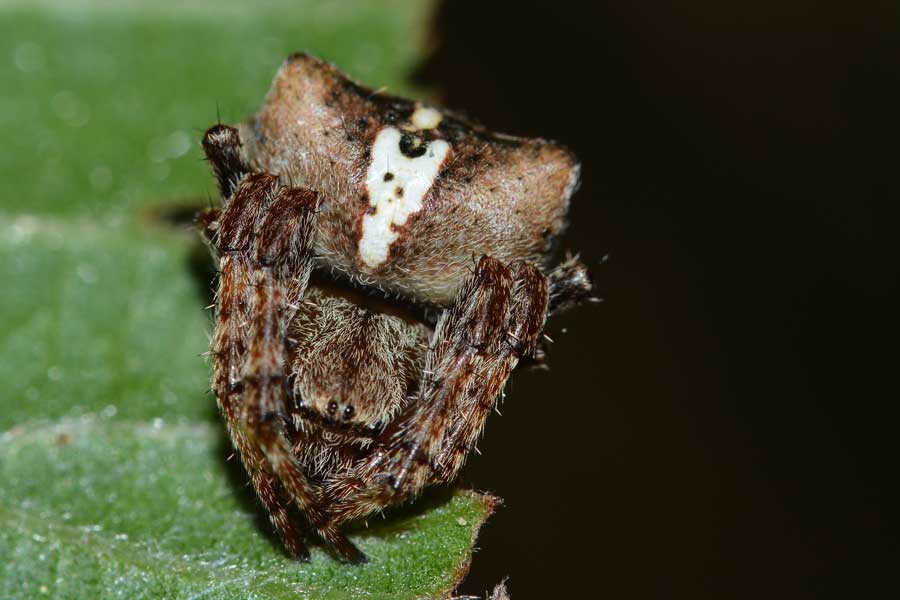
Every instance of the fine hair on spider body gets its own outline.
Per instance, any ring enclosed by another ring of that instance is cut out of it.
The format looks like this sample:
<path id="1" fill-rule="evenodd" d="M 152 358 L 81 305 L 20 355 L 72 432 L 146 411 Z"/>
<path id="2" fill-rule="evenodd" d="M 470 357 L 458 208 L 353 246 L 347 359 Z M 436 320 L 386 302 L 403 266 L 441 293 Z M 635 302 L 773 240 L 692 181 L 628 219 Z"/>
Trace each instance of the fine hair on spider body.
<path id="1" fill-rule="evenodd" d="M 310 528 L 342 559 L 359 563 L 366 559 L 341 530 L 342 524 L 416 497 L 427 485 L 454 482 L 514 368 L 521 360 L 542 361 L 541 336 L 547 316 L 591 299 L 591 283 L 584 264 L 572 257 L 553 269 L 547 264 L 553 240 L 563 231 L 570 198 L 578 184 L 579 166 L 572 154 L 553 142 L 495 134 L 445 111 L 412 101 L 378 94 L 349 80 L 330 64 L 305 55 L 294 55 L 281 66 L 261 112 L 235 127 L 218 124 L 207 131 L 202 144 L 221 193 L 221 204 L 199 215 L 200 230 L 218 262 L 212 385 L 229 434 L 257 494 L 287 550 L 301 560 L 310 557 L 304 536 Z M 292 505 L 304 516 L 299 522 L 290 514 Z"/>

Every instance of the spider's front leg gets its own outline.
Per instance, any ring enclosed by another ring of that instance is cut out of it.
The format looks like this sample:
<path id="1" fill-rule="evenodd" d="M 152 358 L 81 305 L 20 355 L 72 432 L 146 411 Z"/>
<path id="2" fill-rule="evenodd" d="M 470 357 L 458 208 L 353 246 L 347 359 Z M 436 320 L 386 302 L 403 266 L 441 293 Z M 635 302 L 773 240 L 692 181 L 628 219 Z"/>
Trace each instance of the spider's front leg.
<path id="1" fill-rule="evenodd" d="M 535 267 L 524 263 L 507 266 L 490 257 L 482 257 L 473 274 L 459 292 L 453 307 L 445 311 L 438 322 L 426 360 L 425 375 L 412 408 L 385 446 L 357 468 L 351 475 L 332 482 L 328 490 L 337 500 L 333 519 L 338 522 L 363 516 L 402 499 L 416 496 L 427 483 L 453 481 L 473 446 L 511 371 L 520 359 L 533 353 L 547 315 L 549 295 L 547 278 Z"/>
<path id="2" fill-rule="evenodd" d="M 295 557 L 306 559 L 310 556 L 300 531 L 294 526 L 285 501 L 285 491 L 270 467 L 261 449 L 246 435 L 242 426 L 243 387 L 241 376 L 246 357 L 247 339 L 246 323 L 251 319 L 247 300 L 250 265 L 245 254 L 237 252 L 222 242 L 232 234 L 221 235 L 222 228 L 234 230 L 242 211 L 248 228 L 255 229 L 263 204 L 267 203 L 272 182 L 264 179 L 251 180 L 236 194 L 237 188 L 249 169 L 238 159 L 240 142 L 234 128 L 216 126 L 209 130 L 203 140 L 204 150 L 217 178 L 224 205 L 223 209 L 211 209 L 198 216 L 202 234 L 218 259 L 219 274 L 216 295 L 216 323 L 210 350 L 214 367 L 212 388 L 225 421 L 229 436 L 249 476 L 257 496 L 263 504 L 275 529 L 286 548 Z M 245 207 L 252 206 L 255 197 L 259 207 L 255 215 L 246 214 Z"/>
<path id="3" fill-rule="evenodd" d="M 214 388 L 230 433 L 256 489 L 286 547 L 299 558 L 309 557 L 301 536 L 291 522 L 280 492 L 284 492 L 301 510 L 323 538 L 344 558 L 357 563 L 365 558 L 335 526 L 328 526 L 321 490 L 307 479 L 285 436 L 287 329 L 304 294 L 312 267 L 311 244 L 317 197 L 313 191 L 280 186 L 276 177 L 258 172 L 234 178 L 229 164 L 220 162 L 222 157 L 237 156 L 236 152 L 214 153 L 207 146 L 210 135 L 203 142 L 225 194 L 234 187 L 222 210 L 205 215 L 204 226 L 220 259 L 220 277 L 217 298 L 217 324 L 211 350 L 215 361 Z"/>

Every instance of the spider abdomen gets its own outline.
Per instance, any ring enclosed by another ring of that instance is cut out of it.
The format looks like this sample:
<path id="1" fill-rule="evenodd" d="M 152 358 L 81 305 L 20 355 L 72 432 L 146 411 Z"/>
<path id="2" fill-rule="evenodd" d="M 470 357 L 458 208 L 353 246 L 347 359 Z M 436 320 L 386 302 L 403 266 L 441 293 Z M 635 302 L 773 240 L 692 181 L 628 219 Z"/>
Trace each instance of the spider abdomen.
<path id="1" fill-rule="evenodd" d="M 579 164 L 572 154 L 555 142 L 493 134 L 453 114 L 360 87 L 324 61 L 304 55 L 290 57 L 276 76 L 263 110 L 240 127 L 246 159 L 253 167 L 281 175 L 284 184 L 304 186 L 321 192 L 314 247 L 319 265 L 334 269 L 359 282 L 414 300 L 447 306 L 471 270 L 473 256 L 490 255 L 504 262 L 525 260 L 542 266 L 555 238 L 563 231 L 569 200 L 579 181 Z"/>

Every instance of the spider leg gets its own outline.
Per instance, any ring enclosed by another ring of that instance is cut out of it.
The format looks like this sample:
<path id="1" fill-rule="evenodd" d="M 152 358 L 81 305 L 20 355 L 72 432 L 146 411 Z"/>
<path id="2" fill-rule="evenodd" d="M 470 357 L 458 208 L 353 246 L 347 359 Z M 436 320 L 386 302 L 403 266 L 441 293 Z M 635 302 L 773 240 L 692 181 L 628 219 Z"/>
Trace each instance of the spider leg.
<path id="1" fill-rule="evenodd" d="M 284 490 L 270 469 L 266 457 L 258 446 L 250 442 L 241 425 L 242 384 L 241 372 L 246 356 L 247 337 L 245 324 L 250 316 L 244 298 L 250 271 L 246 257 L 235 251 L 222 247 L 220 235 L 222 211 L 212 210 L 201 216 L 205 237 L 220 253 L 220 273 L 217 294 L 217 324 L 211 345 L 211 354 L 214 360 L 213 388 L 233 446 L 237 449 L 258 497 L 263 504 L 277 533 L 290 553 L 298 558 L 306 559 L 310 556 L 301 534 L 294 526 L 283 499 Z M 251 195 L 253 186 L 248 186 L 236 201 L 237 206 L 246 204 L 246 196 Z"/>
<path id="2" fill-rule="evenodd" d="M 299 507 L 319 533 L 342 557 L 351 562 L 365 562 L 365 556 L 334 526 L 326 524 L 327 516 L 319 488 L 309 481 L 299 464 L 284 433 L 286 386 L 286 347 L 287 329 L 304 294 L 312 268 L 311 237 L 317 198 L 313 192 L 297 188 L 282 188 L 270 207 L 256 237 L 255 265 L 251 278 L 254 289 L 252 301 L 248 357 L 242 374 L 246 396 L 242 421 L 260 445 L 274 471 Z"/>
<path id="3" fill-rule="evenodd" d="M 304 294 L 312 267 L 311 240 L 317 197 L 313 192 L 299 188 L 279 187 L 276 177 L 263 173 L 252 173 L 241 179 L 231 200 L 223 210 L 218 227 L 217 249 L 222 256 L 222 268 L 238 280 L 235 302 L 250 298 L 241 311 L 244 316 L 244 363 L 234 363 L 240 370 L 227 373 L 232 386 L 237 388 L 242 397 L 230 428 L 237 430 L 251 449 L 253 467 L 259 462 L 255 453 L 262 452 L 264 464 L 322 537 L 344 558 L 353 562 L 361 562 L 365 558 L 335 526 L 329 525 L 320 488 L 309 480 L 297 460 L 285 435 L 287 387 L 286 375 L 287 329 Z M 280 520 L 281 513 L 276 505 L 276 514 Z"/>
<path id="4" fill-rule="evenodd" d="M 510 306 L 505 325 L 496 348 L 480 366 L 466 395 L 459 398 L 446 434 L 444 443 L 435 461 L 440 479 L 446 483 L 455 479 L 468 454 L 474 447 L 483 429 L 487 417 L 494 408 L 509 375 L 520 359 L 532 357 L 539 337 L 543 329 L 548 312 L 549 297 L 547 280 L 535 266 L 520 262 L 511 269 L 514 281 Z"/>
<path id="5" fill-rule="evenodd" d="M 549 273 L 548 278 L 550 292 L 549 307 L 550 314 L 555 314 L 569 309 L 585 302 L 596 301 L 592 295 L 592 283 L 587 268 L 578 258 L 569 256 L 566 261 L 561 263 Z"/>
<path id="6" fill-rule="evenodd" d="M 368 514 L 398 500 L 417 495 L 425 485 L 437 481 L 453 481 L 475 443 L 510 373 L 519 359 L 532 353 L 546 318 L 548 302 L 548 281 L 534 265 L 518 264 L 508 267 L 491 257 L 483 257 L 458 294 L 454 306 L 444 312 L 438 322 L 426 360 L 426 375 L 411 409 L 386 444 L 348 475 L 329 484 L 329 492 L 337 498 L 333 519 L 340 522 Z"/>
<path id="7" fill-rule="evenodd" d="M 207 130 L 202 141 L 204 152 L 211 165 L 224 201 L 227 203 L 241 179 L 251 170 L 242 156 L 241 151 L 242 146 L 238 132 L 234 127 L 218 124 Z"/>
<path id="8" fill-rule="evenodd" d="M 294 527 L 284 503 L 278 482 L 274 479 L 265 456 L 257 446 L 249 442 L 240 425 L 241 385 L 239 376 L 244 359 L 246 342 L 242 324 L 247 317 L 243 301 L 236 292 L 245 284 L 247 273 L 246 265 L 236 264 L 232 257 L 226 256 L 221 259 L 221 271 L 218 296 L 218 322 L 213 339 L 211 352 L 215 362 L 213 386 L 220 409 L 225 419 L 232 445 L 237 449 L 257 494 L 269 514 L 272 523 L 289 552 L 299 558 L 308 558 L 309 553 L 303 542 L 303 536 Z"/>

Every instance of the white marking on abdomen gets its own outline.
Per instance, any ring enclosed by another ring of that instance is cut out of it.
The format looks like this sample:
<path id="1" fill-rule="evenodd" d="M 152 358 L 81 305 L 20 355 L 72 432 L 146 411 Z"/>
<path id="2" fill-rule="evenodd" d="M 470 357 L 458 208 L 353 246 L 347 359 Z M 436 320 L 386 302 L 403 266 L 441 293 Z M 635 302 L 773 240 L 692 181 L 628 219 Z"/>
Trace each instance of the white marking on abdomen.
<path id="1" fill-rule="evenodd" d="M 437 110 L 431 107 L 419 106 L 410 117 L 410 121 L 413 127 L 418 130 L 436 128 L 442 120 L 442 114 Z"/>
<path id="2" fill-rule="evenodd" d="M 421 156 L 410 158 L 401 152 L 400 143 L 403 133 L 395 127 L 385 127 L 377 134 L 371 151 L 372 161 L 367 172 L 366 185 L 370 203 L 375 213 L 363 215 L 362 236 L 359 242 L 359 256 L 368 267 L 376 267 L 386 260 L 390 246 L 399 236 L 393 229 L 394 225 L 401 226 L 405 224 L 409 216 L 422 208 L 422 201 L 434 182 L 450 147 L 445 140 L 434 140 L 428 143 L 426 150 Z"/>

